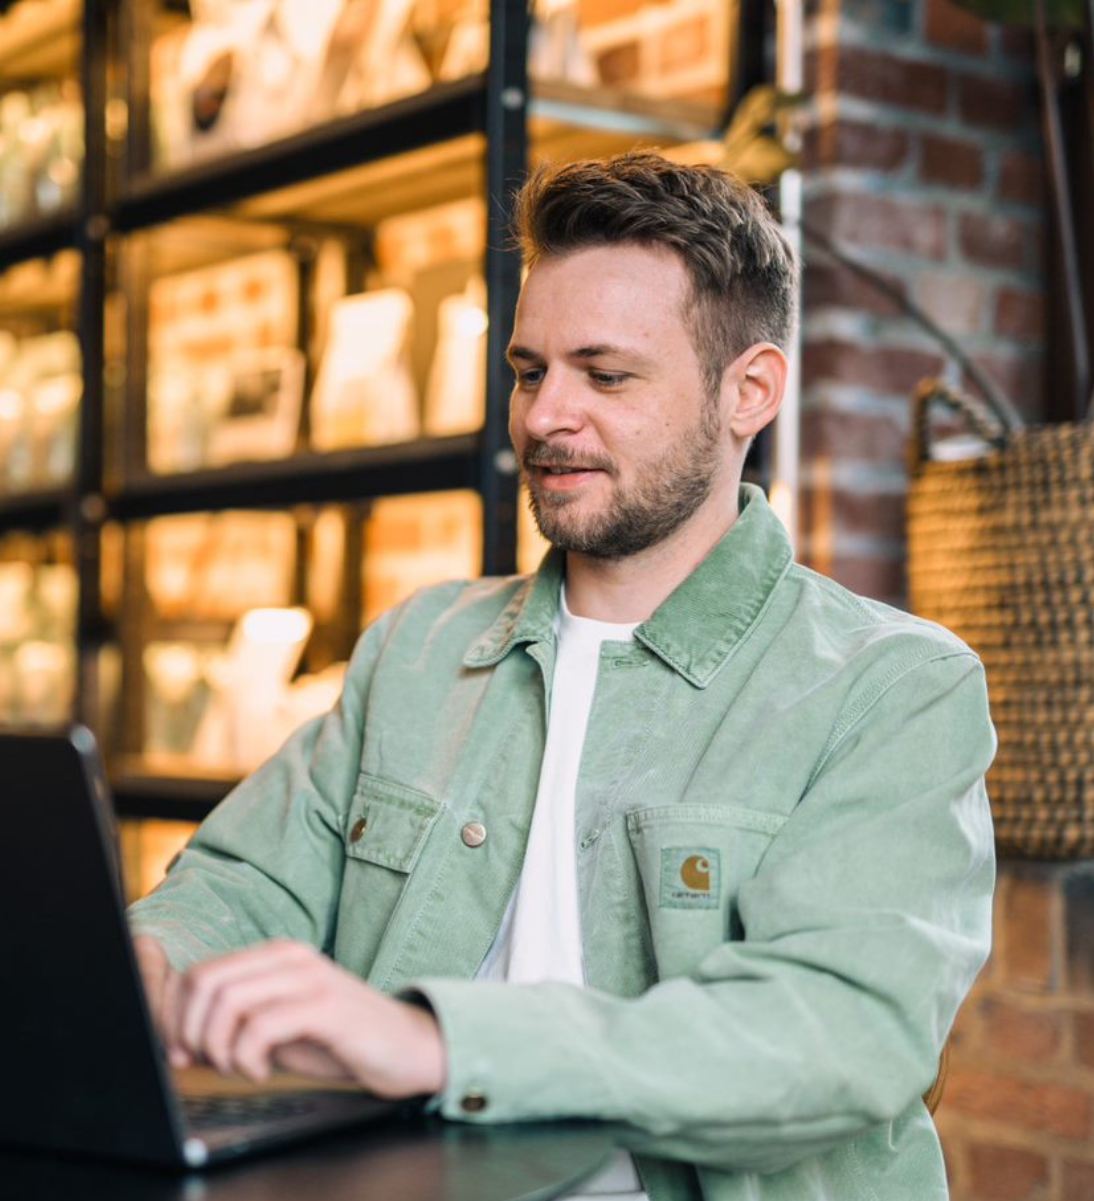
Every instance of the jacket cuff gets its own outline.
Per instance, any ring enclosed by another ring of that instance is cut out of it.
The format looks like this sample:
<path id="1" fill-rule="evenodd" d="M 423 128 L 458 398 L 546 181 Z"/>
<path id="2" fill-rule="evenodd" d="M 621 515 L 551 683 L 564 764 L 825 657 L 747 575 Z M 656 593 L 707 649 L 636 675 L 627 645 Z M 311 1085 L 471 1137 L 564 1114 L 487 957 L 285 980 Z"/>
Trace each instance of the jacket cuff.
<path id="1" fill-rule="evenodd" d="M 430 1106 L 449 1119 L 482 1123 L 585 1117 L 610 1120 L 618 1108 L 600 1073 L 581 1050 L 590 1020 L 597 1021 L 594 993 L 565 984 L 519 985 L 448 979 L 418 980 L 403 995 L 405 1000 L 427 1003 L 439 1022 L 447 1055 L 446 1087 Z"/>

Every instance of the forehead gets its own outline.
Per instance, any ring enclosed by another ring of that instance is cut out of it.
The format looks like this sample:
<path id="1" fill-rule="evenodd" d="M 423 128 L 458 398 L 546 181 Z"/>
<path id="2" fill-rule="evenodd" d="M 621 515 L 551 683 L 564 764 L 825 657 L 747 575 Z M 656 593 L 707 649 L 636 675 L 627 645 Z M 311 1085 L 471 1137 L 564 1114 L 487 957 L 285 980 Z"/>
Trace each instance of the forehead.
<path id="1" fill-rule="evenodd" d="M 690 293 L 688 276 L 682 260 L 670 249 L 629 244 L 595 247 L 540 259 L 528 272 L 517 307 L 516 320 L 519 327 L 595 325 L 630 328 L 638 335 L 644 328 L 683 325 L 684 312 Z"/>

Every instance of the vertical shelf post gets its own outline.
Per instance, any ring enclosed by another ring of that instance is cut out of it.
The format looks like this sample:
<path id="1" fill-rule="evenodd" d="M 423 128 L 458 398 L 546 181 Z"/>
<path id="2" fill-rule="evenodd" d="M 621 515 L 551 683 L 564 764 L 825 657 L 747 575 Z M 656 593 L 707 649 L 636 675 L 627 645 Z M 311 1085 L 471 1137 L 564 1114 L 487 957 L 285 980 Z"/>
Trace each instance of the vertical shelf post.
<path id="1" fill-rule="evenodd" d="M 76 629 L 77 666 L 74 717 L 94 727 L 98 723 L 100 694 L 99 661 L 105 626 L 101 593 L 101 528 L 107 513 L 103 493 L 104 390 L 104 308 L 107 244 L 110 227 L 108 215 L 108 159 L 105 115 L 108 96 L 108 47 L 116 5 L 85 0 L 83 7 L 81 62 L 84 109 L 85 158 L 77 225 L 77 244 L 81 254 L 81 274 L 77 324 L 82 356 L 84 383 L 79 413 L 78 452 L 68 506 L 68 521 L 72 534 L 78 586 Z"/>
<path id="2" fill-rule="evenodd" d="M 483 575 L 510 573 L 515 570 L 518 484 L 518 466 L 508 438 L 508 371 L 505 359 L 520 282 L 520 255 L 511 244 L 510 225 L 513 193 L 524 179 L 527 163 L 527 118 L 528 102 L 527 47 L 529 16 L 524 0 L 492 0 L 490 22 L 490 54 L 485 103 L 486 150 L 485 173 L 487 223 L 485 261 L 488 312 L 486 400 L 478 480 L 483 509 Z"/>

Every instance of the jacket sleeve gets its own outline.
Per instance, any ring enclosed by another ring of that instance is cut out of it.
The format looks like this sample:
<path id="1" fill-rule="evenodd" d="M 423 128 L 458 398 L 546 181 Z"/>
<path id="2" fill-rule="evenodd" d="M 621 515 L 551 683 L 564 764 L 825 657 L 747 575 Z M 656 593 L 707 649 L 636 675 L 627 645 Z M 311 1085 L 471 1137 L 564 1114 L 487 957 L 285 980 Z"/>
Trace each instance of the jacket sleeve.
<path id="1" fill-rule="evenodd" d="M 199 961 L 276 936 L 300 940 L 330 950 L 344 863 L 344 823 L 357 784 L 363 737 L 365 698 L 389 619 L 381 618 L 359 641 L 349 666 L 344 690 L 333 711 L 302 726 L 271 759 L 237 787 L 203 823 L 157 889 L 128 910 L 131 932 L 157 937 L 175 968 L 181 971 Z"/>
<path id="2" fill-rule="evenodd" d="M 428 978 L 415 986 L 439 1017 L 448 1049 L 448 1081 L 438 1106 L 447 1117 L 481 1122 L 588 1116 L 622 1124 L 630 1150 L 732 1170 L 777 1171 L 903 1113 L 929 1087 L 956 1011 L 988 954 L 994 867 L 991 821 L 982 777 L 995 751 L 983 673 L 976 656 L 960 652 L 939 655 L 899 674 L 861 714 L 846 712 L 805 793 L 767 851 L 758 872 L 738 893 L 745 938 L 716 946 L 687 976 L 660 982 L 638 998 L 624 999 L 560 984 L 509 986 Z"/>

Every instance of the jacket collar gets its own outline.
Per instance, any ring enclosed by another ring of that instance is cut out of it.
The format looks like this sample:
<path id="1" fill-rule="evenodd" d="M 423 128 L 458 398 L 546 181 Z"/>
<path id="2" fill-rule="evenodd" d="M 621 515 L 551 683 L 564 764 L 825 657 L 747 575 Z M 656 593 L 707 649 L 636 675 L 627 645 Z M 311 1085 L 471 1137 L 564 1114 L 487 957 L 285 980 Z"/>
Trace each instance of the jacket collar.
<path id="1" fill-rule="evenodd" d="M 792 563 L 792 551 L 786 532 L 758 487 L 744 483 L 740 490 L 738 519 L 703 561 L 635 632 L 635 638 L 696 687 L 705 688 L 764 611 L 776 586 Z M 563 553 L 551 549 L 537 573 L 524 580 L 503 612 L 471 647 L 463 662 L 470 668 L 496 665 L 516 645 L 553 640 L 565 559 Z"/>

